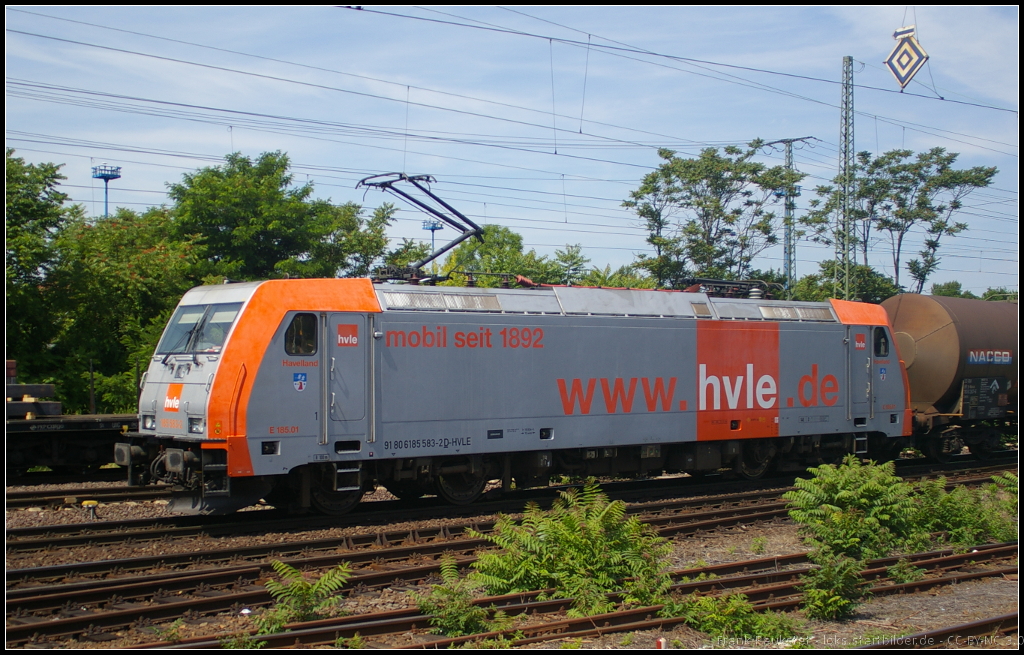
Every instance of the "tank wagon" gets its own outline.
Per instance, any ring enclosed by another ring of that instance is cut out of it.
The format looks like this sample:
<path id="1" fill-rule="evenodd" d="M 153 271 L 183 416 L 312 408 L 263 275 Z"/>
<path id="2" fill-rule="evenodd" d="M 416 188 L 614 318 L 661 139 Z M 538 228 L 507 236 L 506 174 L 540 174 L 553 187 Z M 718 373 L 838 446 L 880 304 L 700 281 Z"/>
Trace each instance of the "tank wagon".
<path id="1" fill-rule="evenodd" d="M 917 446 L 932 457 L 942 460 L 968 446 L 972 453 L 982 457 L 999 447 L 1001 432 L 1016 422 L 1018 399 L 1018 371 L 1014 357 L 1018 336 L 1018 307 L 1015 303 L 905 294 L 885 300 L 882 305 L 889 317 L 900 356 L 905 363 L 911 391 L 910 402 L 913 413 Z"/>
<path id="2" fill-rule="evenodd" d="M 552 474 L 615 475 L 711 471 L 730 466 L 741 476 L 756 479 L 771 468 L 802 467 L 836 459 L 849 452 L 881 457 L 909 442 L 912 426 L 908 381 L 895 351 L 887 314 L 880 306 L 838 301 L 815 303 L 709 297 L 703 293 L 558 287 L 495 289 L 376 284 L 366 279 L 270 280 L 202 287 L 188 291 L 172 316 L 143 380 L 138 429 L 116 445 L 116 462 L 128 468 L 130 485 L 169 481 L 182 489 L 171 509 L 207 513 L 232 511 L 264 499 L 276 505 L 332 513 L 347 512 L 377 483 L 401 497 L 435 493 L 453 504 L 472 503 L 491 479 L 522 487 L 546 484 Z"/>

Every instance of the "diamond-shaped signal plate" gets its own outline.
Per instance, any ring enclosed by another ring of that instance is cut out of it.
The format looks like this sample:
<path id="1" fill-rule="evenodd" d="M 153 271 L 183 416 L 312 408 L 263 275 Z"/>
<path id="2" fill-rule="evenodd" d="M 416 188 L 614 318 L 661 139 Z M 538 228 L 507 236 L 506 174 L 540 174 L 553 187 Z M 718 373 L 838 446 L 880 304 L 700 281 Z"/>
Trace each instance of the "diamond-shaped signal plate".
<path id="1" fill-rule="evenodd" d="M 890 70 L 900 84 L 904 89 L 928 59 L 928 56 L 914 36 L 908 36 L 900 40 L 884 63 Z"/>

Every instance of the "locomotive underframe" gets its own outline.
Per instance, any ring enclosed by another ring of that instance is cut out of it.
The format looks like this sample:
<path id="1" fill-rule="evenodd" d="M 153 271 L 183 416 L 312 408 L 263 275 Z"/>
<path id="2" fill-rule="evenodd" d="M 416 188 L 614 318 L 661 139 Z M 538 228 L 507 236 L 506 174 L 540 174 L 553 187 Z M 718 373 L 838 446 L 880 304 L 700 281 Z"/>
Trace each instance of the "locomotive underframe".
<path id="1" fill-rule="evenodd" d="M 893 438 L 880 433 L 857 433 L 791 436 L 778 438 L 622 446 L 603 448 L 575 448 L 481 455 L 426 457 L 383 460 L 314 463 L 293 468 L 288 474 L 272 476 L 229 476 L 227 469 L 227 450 L 202 446 L 212 440 L 163 438 L 133 432 L 114 449 L 117 463 L 128 470 L 128 482 L 132 486 L 160 482 L 176 487 L 171 511 L 207 514 L 227 513 L 262 501 L 297 512 L 312 510 L 337 515 L 349 512 L 365 493 L 381 485 L 401 500 L 436 494 L 451 504 L 470 504 L 481 496 L 490 482 L 499 482 L 501 491 L 548 485 L 553 478 L 622 477 L 652 477 L 664 474 L 702 475 L 722 470 L 752 480 L 773 472 L 796 471 L 826 463 L 838 463 L 846 454 L 854 453 L 880 460 L 890 459 L 911 443 L 910 438 Z"/>

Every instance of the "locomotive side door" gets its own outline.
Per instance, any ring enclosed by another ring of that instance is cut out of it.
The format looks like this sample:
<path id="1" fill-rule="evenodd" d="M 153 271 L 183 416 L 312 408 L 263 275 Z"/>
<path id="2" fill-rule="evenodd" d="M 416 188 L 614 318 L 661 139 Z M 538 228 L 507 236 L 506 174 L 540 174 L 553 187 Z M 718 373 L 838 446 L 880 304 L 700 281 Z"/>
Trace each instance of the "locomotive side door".
<path id="1" fill-rule="evenodd" d="M 335 429 L 340 429 L 341 433 L 359 431 L 355 423 L 365 420 L 368 390 L 369 342 L 372 337 L 367 316 L 362 314 L 345 314 L 337 313 L 328 315 L 325 337 L 328 341 L 325 365 L 327 413 L 333 422 L 339 422 L 344 425 L 333 424 Z"/>
<path id="2" fill-rule="evenodd" d="M 871 411 L 872 387 L 872 372 L 871 327 L 858 325 L 847 326 L 848 374 L 849 380 L 848 389 L 851 415 L 847 418 L 862 418 L 868 416 Z"/>

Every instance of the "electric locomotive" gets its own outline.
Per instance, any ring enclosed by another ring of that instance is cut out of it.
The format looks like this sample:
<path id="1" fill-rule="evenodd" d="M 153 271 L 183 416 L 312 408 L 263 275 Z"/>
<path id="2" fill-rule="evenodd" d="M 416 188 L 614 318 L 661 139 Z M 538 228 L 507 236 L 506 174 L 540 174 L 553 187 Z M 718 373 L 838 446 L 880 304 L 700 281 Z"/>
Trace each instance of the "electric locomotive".
<path id="1" fill-rule="evenodd" d="M 912 441 L 910 389 L 883 307 L 835 300 L 823 303 L 711 297 L 706 293 L 569 287 L 497 289 L 375 284 L 367 279 L 266 280 L 200 287 L 186 293 L 169 322 L 145 375 L 139 409 L 140 428 L 116 446 L 116 462 L 128 468 L 130 483 L 170 482 L 179 490 L 171 509 L 204 513 L 229 512 L 265 499 L 273 505 L 338 514 L 348 511 L 378 483 L 400 497 L 435 493 L 451 503 L 472 503 L 492 479 L 504 487 L 544 485 L 556 474 L 617 476 L 671 472 L 701 473 L 727 468 L 753 479 L 771 470 L 835 461 L 850 452 L 884 459 Z"/>

